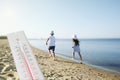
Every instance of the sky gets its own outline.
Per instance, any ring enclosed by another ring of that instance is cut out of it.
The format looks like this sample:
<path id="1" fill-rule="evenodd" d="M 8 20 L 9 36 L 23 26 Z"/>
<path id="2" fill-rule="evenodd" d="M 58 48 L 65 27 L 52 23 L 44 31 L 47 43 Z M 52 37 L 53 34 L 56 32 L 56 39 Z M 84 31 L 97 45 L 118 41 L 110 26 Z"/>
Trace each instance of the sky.
<path id="1" fill-rule="evenodd" d="M 20 31 L 24 31 L 27 37 L 30 38 L 47 38 L 52 30 L 54 31 L 56 39 L 57 38 L 72 38 L 72 34 L 76 34 L 78 38 L 120 38 L 120 0 L 0 0 L 0 35 L 7 35 L 7 34 Z"/>

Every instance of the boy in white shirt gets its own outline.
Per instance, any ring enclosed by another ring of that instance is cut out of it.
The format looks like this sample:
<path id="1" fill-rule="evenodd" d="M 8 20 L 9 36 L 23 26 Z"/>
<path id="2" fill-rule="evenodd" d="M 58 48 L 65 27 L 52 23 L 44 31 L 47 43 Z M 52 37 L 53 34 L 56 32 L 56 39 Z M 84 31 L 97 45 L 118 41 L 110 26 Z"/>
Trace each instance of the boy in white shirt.
<path id="1" fill-rule="evenodd" d="M 46 45 L 48 45 L 49 54 L 53 57 L 53 61 L 55 58 L 55 39 L 54 35 L 53 37 L 54 33 L 55 32 L 51 31 L 50 36 L 47 40 L 46 43 Z"/>

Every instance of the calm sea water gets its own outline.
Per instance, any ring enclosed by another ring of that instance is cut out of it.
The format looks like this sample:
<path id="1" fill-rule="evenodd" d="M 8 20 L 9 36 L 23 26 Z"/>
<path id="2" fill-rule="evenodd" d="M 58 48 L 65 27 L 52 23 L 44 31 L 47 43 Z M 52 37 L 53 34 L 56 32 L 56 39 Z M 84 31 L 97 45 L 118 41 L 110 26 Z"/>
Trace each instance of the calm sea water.
<path id="1" fill-rule="evenodd" d="M 103 68 L 114 71 L 120 73 L 120 39 L 82 39 L 81 41 L 80 39 L 80 44 L 81 54 L 85 63 L 97 66 Z M 72 57 L 72 40 L 68 39 L 58 39 L 60 40 L 56 40 L 56 52 L 55 50 L 56 54 L 57 54 L 70 58 Z M 39 49 L 47 51 L 47 46 L 45 45 L 45 41 L 47 40 L 29 40 L 30 44 L 35 47 Z M 77 52 L 75 55 L 77 61 L 78 60 L 79 60 Z"/>

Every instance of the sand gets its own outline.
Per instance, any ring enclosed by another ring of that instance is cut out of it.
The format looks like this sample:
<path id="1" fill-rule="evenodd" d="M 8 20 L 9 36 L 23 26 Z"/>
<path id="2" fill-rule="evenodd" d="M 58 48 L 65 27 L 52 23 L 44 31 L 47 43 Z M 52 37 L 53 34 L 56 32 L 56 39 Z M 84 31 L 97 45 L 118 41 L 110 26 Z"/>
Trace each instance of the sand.
<path id="1" fill-rule="evenodd" d="M 71 60 L 69 60 L 62 58 L 56 56 L 56 60 L 54 60 L 50 57 L 49 57 L 48 53 L 41 50 L 35 49 L 37 48 L 32 47 L 32 48 L 37 60 L 42 72 L 43 72 L 43 74 L 46 80 L 120 80 L 120 74 L 115 73 L 111 72 L 105 71 L 104 70 L 89 66 L 84 64 L 80 64 Z M 19 80 L 18 76 L 14 62 L 12 55 L 10 51 L 10 48 L 7 40 L 5 39 L 0 39 L 0 80 Z"/>
<path id="2" fill-rule="evenodd" d="M 0 39 L 0 80 L 18 80 L 18 76 L 14 62 L 11 52 L 8 42 L 6 39 Z"/>

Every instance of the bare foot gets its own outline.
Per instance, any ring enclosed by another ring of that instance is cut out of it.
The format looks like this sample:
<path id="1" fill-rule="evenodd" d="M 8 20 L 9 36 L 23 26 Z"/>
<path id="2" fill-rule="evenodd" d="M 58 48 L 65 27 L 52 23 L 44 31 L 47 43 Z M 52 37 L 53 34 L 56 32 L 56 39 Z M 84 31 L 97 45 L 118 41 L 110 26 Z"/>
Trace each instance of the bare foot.
<path id="1" fill-rule="evenodd" d="M 70 58 L 73 60 L 74 60 L 74 58 Z"/>
<path id="2" fill-rule="evenodd" d="M 53 58 L 54 62 L 56 59 L 57 58 Z"/>
<path id="3" fill-rule="evenodd" d="M 49 53 L 49 57 L 52 57 L 51 53 L 50 55 Z"/>
<path id="4" fill-rule="evenodd" d="M 82 61 L 80 61 L 80 64 L 82 64 Z"/>

